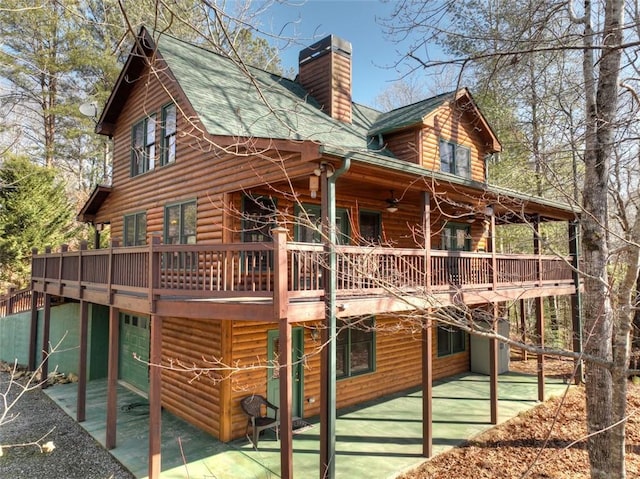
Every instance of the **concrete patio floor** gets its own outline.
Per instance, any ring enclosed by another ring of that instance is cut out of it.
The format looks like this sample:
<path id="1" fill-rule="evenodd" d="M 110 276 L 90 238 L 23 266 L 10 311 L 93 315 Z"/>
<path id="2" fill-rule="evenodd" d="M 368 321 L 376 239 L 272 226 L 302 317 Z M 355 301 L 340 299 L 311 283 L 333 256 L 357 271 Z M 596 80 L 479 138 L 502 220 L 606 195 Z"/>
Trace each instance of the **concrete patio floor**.
<path id="1" fill-rule="evenodd" d="M 423 462 L 421 413 L 422 391 L 412 390 L 359 406 L 337 411 L 336 477 L 345 479 L 357 477 L 390 478 Z M 223 443 L 163 410 L 162 417 L 162 478 L 167 479 L 239 479 L 280 477 L 279 443 L 271 432 L 266 432 L 257 449 L 246 439 Z M 489 376 L 469 373 L 433 383 L 433 448 L 435 456 L 490 428 Z M 144 399 L 123 387 L 118 388 L 117 447 L 109 452 L 137 477 L 147 477 L 148 431 L 148 406 Z M 499 421 L 503 422 L 536 405 L 537 391 L 536 377 L 517 373 L 499 375 Z M 319 425 L 315 419 L 308 420 L 311 426 L 294 435 L 294 476 L 304 478 L 318 477 L 319 447 Z M 103 445 L 105 441 L 106 411 L 106 380 L 89 381 L 87 392 L 87 420 L 80 424 Z M 75 418 L 77 384 L 66 384 L 48 388 L 46 393 L 69 414 Z M 566 387 L 560 380 L 546 379 L 546 397 L 560 395 Z"/>

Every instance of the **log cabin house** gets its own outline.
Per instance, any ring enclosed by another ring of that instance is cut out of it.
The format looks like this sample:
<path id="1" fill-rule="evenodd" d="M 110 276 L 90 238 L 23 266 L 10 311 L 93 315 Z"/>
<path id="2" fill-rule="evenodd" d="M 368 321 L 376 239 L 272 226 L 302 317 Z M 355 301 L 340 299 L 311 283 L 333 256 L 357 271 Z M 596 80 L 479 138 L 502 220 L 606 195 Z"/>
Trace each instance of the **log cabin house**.
<path id="1" fill-rule="evenodd" d="M 486 163 L 502 146 L 466 88 L 450 92 L 385 113 L 351 102 L 351 44 L 332 35 L 299 52 L 299 74 L 294 81 L 244 65 L 207 49 L 142 29 L 95 129 L 114 140 L 112 185 L 98 185 L 78 216 L 100 229 L 110 225 L 111 248 L 51 251 L 33 256 L 32 289 L 44 297 L 45 325 L 50 297 L 81 301 L 78 420 L 84 420 L 88 305 L 108 308 L 108 334 L 103 339 L 108 361 L 107 448 L 115 447 L 116 385 L 120 380 L 150 398 L 149 476 L 157 477 L 160 467 L 160 410 L 161 406 L 224 442 L 244 436 L 247 421 L 238 403 L 247 394 L 261 394 L 280 406 L 282 477 L 291 477 L 291 418 L 321 416 L 321 478 L 331 468 L 332 428 L 336 410 L 421 385 L 424 389 L 424 452 L 430 456 L 430 382 L 469 370 L 472 343 L 465 331 L 437 323 L 437 313 L 453 309 L 494 313 L 503 303 L 536 297 L 541 326 L 541 298 L 552 295 L 575 295 L 576 217 L 570 207 L 489 185 Z M 530 223 L 536 255 L 508 255 L 495 252 L 495 229 L 505 223 Z M 572 257 L 542 256 L 537 227 L 545 221 L 567 222 Z M 491 374 L 497 385 L 496 341 L 490 340 Z M 496 418 L 496 389 L 492 390 L 492 417 Z M 207 371 L 193 381 L 192 366 Z"/>

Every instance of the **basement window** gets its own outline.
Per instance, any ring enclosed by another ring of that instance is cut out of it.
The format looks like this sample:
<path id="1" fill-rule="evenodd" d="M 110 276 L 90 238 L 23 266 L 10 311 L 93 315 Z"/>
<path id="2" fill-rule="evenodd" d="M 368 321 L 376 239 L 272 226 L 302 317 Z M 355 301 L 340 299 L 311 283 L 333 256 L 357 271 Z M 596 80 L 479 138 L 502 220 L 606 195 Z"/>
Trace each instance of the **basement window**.
<path id="1" fill-rule="evenodd" d="M 374 371 L 375 369 L 375 320 L 374 316 L 365 316 L 361 317 L 354 317 L 339 321 L 337 325 L 338 331 L 336 345 L 336 378 L 346 378 Z"/>
<path id="2" fill-rule="evenodd" d="M 452 326 L 444 325 L 439 325 L 437 331 L 437 347 L 438 357 L 446 356 L 466 351 L 467 334 L 460 329 Z"/>

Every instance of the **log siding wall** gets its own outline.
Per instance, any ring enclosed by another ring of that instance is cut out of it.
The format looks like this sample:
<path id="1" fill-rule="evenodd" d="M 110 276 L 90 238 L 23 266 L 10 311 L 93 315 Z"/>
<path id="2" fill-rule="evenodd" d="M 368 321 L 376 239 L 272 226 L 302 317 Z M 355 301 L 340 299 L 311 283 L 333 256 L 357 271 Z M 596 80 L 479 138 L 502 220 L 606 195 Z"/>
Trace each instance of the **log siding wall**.
<path id="1" fill-rule="evenodd" d="M 375 371 L 339 380 L 337 384 L 337 407 L 342 408 L 421 385 L 421 353 L 420 330 L 417 326 L 412 329 L 411 323 L 401 324 L 397 318 L 376 316 Z M 267 394 L 267 338 L 269 330 L 276 329 L 278 325 L 253 322 L 233 322 L 233 363 L 246 368 L 231 378 L 230 415 L 232 438 L 241 437 L 244 433 L 247 421 L 238 404 L 241 398 L 250 394 Z M 304 325 L 304 365 L 303 416 L 308 417 L 318 415 L 320 411 L 320 341 L 312 339 L 310 325 Z M 464 372 L 469 370 L 469 341 L 465 352 L 437 358 L 437 334 L 434 334 L 432 363 L 434 379 L 439 379 Z M 309 398 L 314 398 L 315 402 L 309 402 Z"/>
<path id="2" fill-rule="evenodd" d="M 477 120 L 467 111 L 453 107 L 447 104 L 441 107 L 427 119 L 422 129 L 410 128 L 389 134 L 384 136 L 384 143 L 398 158 L 411 163 L 421 163 L 423 167 L 433 171 L 440 171 L 440 139 L 470 148 L 471 179 L 481 182 L 485 181 L 485 168 L 484 157 L 488 150 L 488 146 L 484 144 L 481 135 L 476 131 L 475 127 Z"/>
<path id="3" fill-rule="evenodd" d="M 420 149 L 422 146 L 420 143 L 419 129 L 407 129 L 384 137 L 384 145 L 398 158 L 411 163 L 419 164 L 420 160 Z"/>
<path id="4" fill-rule="evenodd" d="M 439 140 L 443 139 L 450 142 L 469 147 L 470 153 L 471 179 L 481 182 L 485 181 L 485 170 L 484 159 L 487 149 L 480 136 L 475 129 L 475 119 L 466 111 L 446 105 L 441 107 L 433 118 L 433 126 L 427 127 L 423 135 L 422 149 L 423 153 L 423 166 L 436 171 L 440 171 L 440 153 Z"/>
<path id="5" fill-rule="evenodd" d="M 231 360 L 222 354 L 224 322 L 211 320 L 203 320 L 165 317 L 163 321 L 162 344 L 162 404 L 168 411 L 211 434 L 220 438 L 222 419 L 225 413 L 225 406 L 221 399 L 227 382 L 221 380 L 226 371 L 215 372 L 189 371 L 188 368 L 213 368 L 219 366 L 215 360 Z"/>
<path id="6" fill-rule="evenodd" d="M 282 178 L 283 166 L 290 177 L 308 174 L 309 167 L 303 163 L 299 152 L 279 151 L 274 147 L 268 152 L 252 152 L 241 144 L 230 148 L 223 148 L 216 144 L 216 139 L 202 132 L 196 115 L 168 74 L 158 78 L 147 71 L 136 83 L 120 114 L 114 133 L 113 190 L 98 212 L 96 223 L 111 223 L 111 238 L 123 242 L 123 215 L 145 211 L 147 215 L 147 234 L 163 233 L 164 209 L 167 204 L 196 199 L 197 205 L 197 243 L 218 243 L 223 241 L 225 209 L 223 199 L 226 192 L 240 190 Z M 156 155 L 153 168 L 143 174 L 134 177 L 130 177 L 131 139 L 132 126 L 149 114 L 156 114 Z M 178 102 L 176 152 L 176 162 L 160 167 L 161 119 L 162 107 L 173 101 Z"/>

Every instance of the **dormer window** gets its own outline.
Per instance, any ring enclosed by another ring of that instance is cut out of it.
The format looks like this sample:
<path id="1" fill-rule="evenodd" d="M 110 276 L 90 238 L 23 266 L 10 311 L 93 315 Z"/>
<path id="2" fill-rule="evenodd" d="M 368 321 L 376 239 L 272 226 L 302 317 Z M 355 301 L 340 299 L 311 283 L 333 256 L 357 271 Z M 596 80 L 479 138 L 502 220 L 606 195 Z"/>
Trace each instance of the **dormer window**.
<path id="1" fill-rule="evenodd" d="M 449 173 L 463 177 L 470 178 L 471 174 L 470 163 L 470 149 L 452 142 L 442 139 L 439 141 L 440 153 L 440 169 L 442 172 Z"/>
<path id="2" fill-rule="evenodd" d="M 131 173 L 132 177 L 139 175 L 153 169 L 155 158 L 155 115 L 151 115 L 135 124 L 132 129 Z"/>

